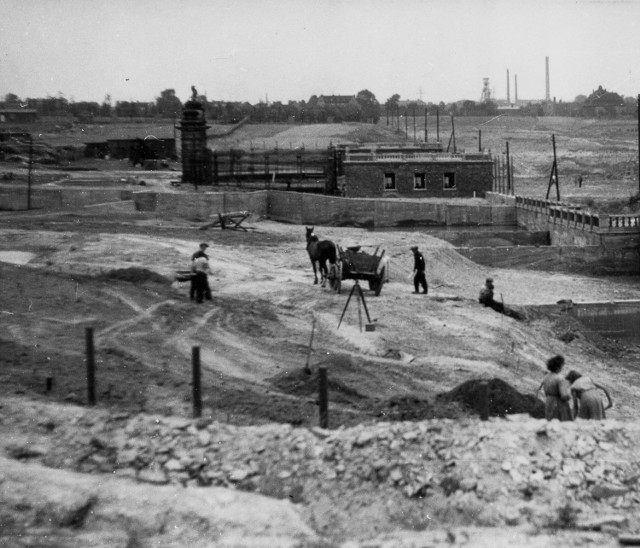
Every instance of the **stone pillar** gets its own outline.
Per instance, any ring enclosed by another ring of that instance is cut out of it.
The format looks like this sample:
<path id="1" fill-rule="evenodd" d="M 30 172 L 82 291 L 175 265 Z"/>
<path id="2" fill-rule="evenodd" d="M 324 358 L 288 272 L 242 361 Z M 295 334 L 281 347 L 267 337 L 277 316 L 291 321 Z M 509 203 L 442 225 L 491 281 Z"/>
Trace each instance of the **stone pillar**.
<path id="1" fill-rule="evenodd" d="M 206 124 L 204 108 L 197 98 L 196 90 L 192 86 L 192 98 L 184 104 L 180 125 L 182 149 L 182 182 L 193 184 L 197 189 L 197 185 L 211 184 L 210 167 L 210 155 L 206 145 L 206 131 L 208 127 Z"/>

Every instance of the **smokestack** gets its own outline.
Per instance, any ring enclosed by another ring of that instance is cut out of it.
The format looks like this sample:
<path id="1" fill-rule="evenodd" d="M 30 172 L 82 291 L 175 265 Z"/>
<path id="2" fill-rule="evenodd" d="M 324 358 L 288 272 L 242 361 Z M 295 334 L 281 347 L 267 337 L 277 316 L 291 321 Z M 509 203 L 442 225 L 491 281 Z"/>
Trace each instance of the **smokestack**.
<path id="1" fill-rule="evenodd" d="M 510 84 L 509 69 L 507 69 L 507 104 L 509 105 L 511 104 L 510 99 Z"/>
<path id="2" fill-rule="evenodd" d="M 518 102 L 518 84 L 517 75 L 518 74 L 514 75 L 515 83 L 514 81 L 515 87 L 515 100 L 514 102 L 517 106 Z"/>
<path id="3" fill-rule="evenodd" d="M 546 101 L 550 101 L 550 86 L 549 67 L 549 56 L 545 57 L 546 69 L 546 92 L 545 99 Z"/>

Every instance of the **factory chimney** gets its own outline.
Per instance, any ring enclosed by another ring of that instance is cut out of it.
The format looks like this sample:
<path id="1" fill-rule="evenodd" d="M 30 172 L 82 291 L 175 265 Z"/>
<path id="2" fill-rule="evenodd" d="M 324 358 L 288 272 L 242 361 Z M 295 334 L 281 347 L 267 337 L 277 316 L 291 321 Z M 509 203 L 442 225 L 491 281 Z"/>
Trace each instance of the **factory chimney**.
<path id="1" fill-rule="evenodd" d="M 546 71 L 546 92 L 545 99 L 546 101 L 550 101 L 550 87 L 549 66 L 549 57 L 547 56 L 545 57 Z"/>
<path id="2" fill-rule="evenodd" d="M 514 103 L 516 106 L 518 103 L 518 84 L 517 75 L 518 74 L 514 75 L 515 98 Z"/>
<path id="3" fill-rule="evenodd" d="M 507 104 L 509 105 L 511 104 L 510 99 L 510 84 L 509 69 L 507 69 Z"/>

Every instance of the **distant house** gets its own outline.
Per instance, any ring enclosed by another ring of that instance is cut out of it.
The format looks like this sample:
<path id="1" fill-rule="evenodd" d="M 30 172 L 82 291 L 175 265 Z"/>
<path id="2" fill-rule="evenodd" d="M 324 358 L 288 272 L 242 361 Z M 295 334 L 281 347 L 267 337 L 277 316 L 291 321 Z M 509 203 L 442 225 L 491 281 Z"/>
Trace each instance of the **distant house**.
<path id="1" fill-rule="evenodd" d="M 37 121 L 38 117 L 37 111 L 32 109 L 12 108 L 0 109 L 0 123 L 33 123 Z"/>
<path id="2" fill-rule="evenodd" d="M 486 191 L 492 191 L 494 159 L 489 153 L 451 154 L 443 152 L 438 144 L 413 148 L 399 147 L 395 150 L 390 145 L 379 149 L 348 147 L 342 155 L 341 180 L 338 184 L 342 187 L 342 194 L 347 197 L 410 197 L 415 198 L 438 197 L 442 198 L 483 197 Z"/>
<path id="3" fill-rule="evenodd" d="M 609 92 L 600 85 L 587 99 L 582 106 L 581 111 L 582 116 L 589 117 L 616 117 L 623 112 L 625 105 L 623 97 L 614 92 Z"/>

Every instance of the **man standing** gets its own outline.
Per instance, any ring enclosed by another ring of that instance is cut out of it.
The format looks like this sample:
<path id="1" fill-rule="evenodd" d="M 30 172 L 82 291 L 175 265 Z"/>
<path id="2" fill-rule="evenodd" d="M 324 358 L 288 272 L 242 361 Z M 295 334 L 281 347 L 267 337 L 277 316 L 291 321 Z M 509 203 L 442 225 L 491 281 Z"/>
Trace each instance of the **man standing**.
<path id="1" fill-rule="evenodd" d="M 206 265 L 206 272 L 210 272 L 208 262 L 209 258 L 205 251 L 209 246 L 205 243 L 201 243 L 198 250 L 192 254 L 192 279 L 190 289 L 190 300 L 193 301 L 197 291 L 197 282 L 203 283 L 203 289 L 204 297 L 208 300 L 212 300 L 211 292 L 206 273 L 205 273 L 204 277 L 201 277 L 196 280 L 196 259 L 205 259 Z M 202 296 L 199 301 L 202 302 Z"/>
<path id="2" fill-rule="evenodd" d="M 205 257 L 208 261 L 209 257 L 206 253 L 206 249 L 209 247 L 207 243 L 200 243 L 199 248 L 196 252 L 192 254 L 191 260 L 194 261 L 196 258 L 201 257 Z"/>
<path id="3" fill-rule="evenodd" d="M 200 305 L 203 301 L 203 297 L 207 298 L 207 300 L 211 300 L 211 296 L 208 284 L 207 276 L 210 271 L 209 264 L 205 254 L 204 256 L 200 256 L 194 259 L 193 263 L 192 286 L 192 292 L 195 292 L 195 300 Z"/>
<path id="4" fill-rule="evenodd" d="M 418 246 L 412 246 L 411 250 L 414 256 L 414 263 L 413 278 L 415 291 L 414 293 L 419 293 L 419 287 L 422 286 L 424 295 L 428 293 L 428 286 L 425 273 L 425 261 L 421 252 L 419 251 Z"/>

